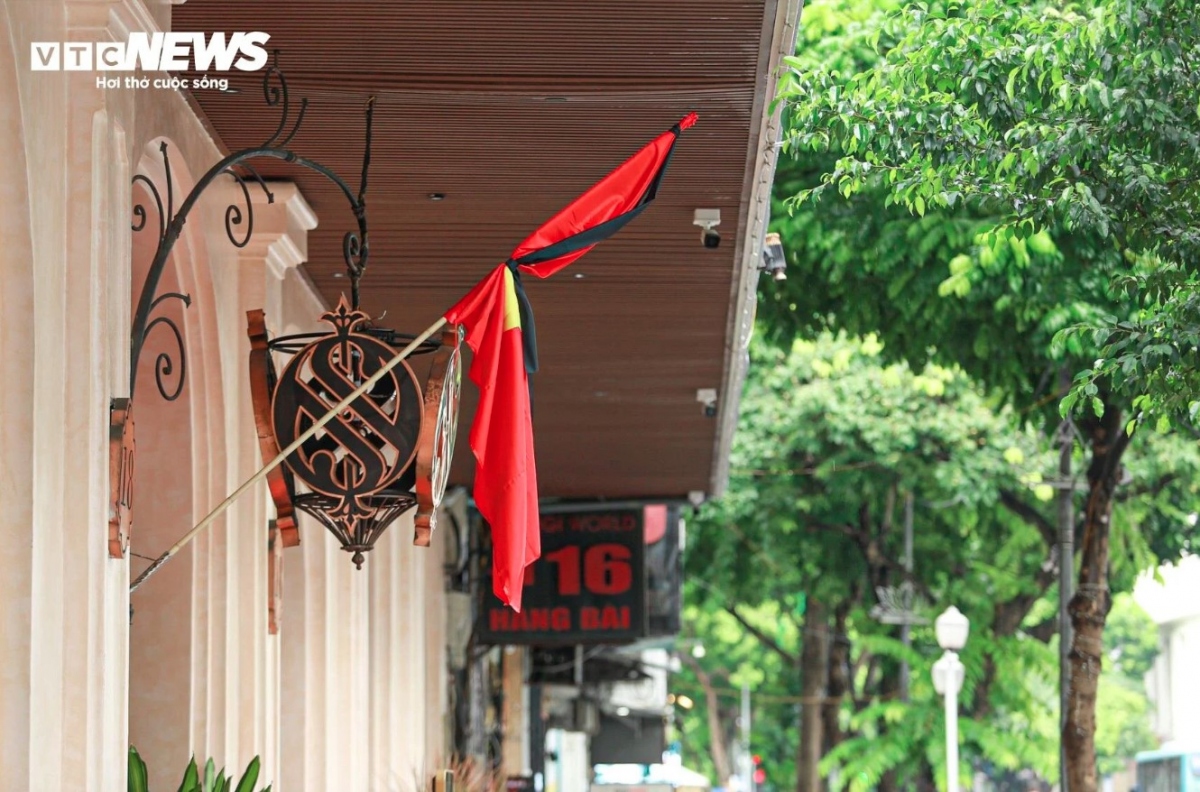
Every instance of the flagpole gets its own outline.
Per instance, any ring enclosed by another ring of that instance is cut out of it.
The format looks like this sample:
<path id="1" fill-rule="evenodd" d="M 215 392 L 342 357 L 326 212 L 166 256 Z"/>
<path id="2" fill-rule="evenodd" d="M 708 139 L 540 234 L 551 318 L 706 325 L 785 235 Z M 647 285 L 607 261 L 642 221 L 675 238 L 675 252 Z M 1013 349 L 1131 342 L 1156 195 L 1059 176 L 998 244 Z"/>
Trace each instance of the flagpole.
<path id="1" fill-rule="evenodd" d="M 375 385 L 420 345 L 446 324 L 446 317 L 441 317 L 413 340 L 377 372 L 330 410 L 261 469 L 246 481 L 169 549 L 152 562 L 134 581 L 129 588 L 131 594 L 153 574 L 188 544 L 246 491 L 266 476 L 304 443 L 310 439 L 336 416 Z"/>

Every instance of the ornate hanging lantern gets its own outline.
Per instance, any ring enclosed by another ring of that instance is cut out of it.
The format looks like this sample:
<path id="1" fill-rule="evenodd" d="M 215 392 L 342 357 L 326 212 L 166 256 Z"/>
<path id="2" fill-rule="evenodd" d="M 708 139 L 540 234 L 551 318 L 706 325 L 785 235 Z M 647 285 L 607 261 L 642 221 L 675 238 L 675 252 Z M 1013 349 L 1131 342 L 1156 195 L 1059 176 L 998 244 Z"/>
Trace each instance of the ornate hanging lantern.
<path id="1" fill-rule="evenodd" d="M 416 353 L 433 355 L 424 392 L 412 368 L 404 361 L 289 457 L 270 487 L 279 515 L 289 514 L 292 506 L 314 517 L 336 537 L 358 567 L 387 526 L 402 514 L 419 505 L 416 545 L 428 545 L 437 507 L 445 490 L 454 440 L 460 379 L 458 329 L 452 328 L 437 342 L 425 342 Z M 332 328 L 332 332 L 294 335 L 267 341 L 261 311 L 250 312 L 252 387 L 263 455 L 270 459 L 380 369 L 408 339 L 399 333 L 375 326 L 363 311 L 353 309 L 344 296 L 336 309 L 321 316 Z M 298 543 L 293 517 L 286 528 L 281 520 L 280 529 L 285 545 Z M 289 358 L 276 377 L 272 352 Z M 307 492 L 297 492 L 296 479 L 305 485 Z"/>
<path id="2" fill-rule="evenodd" d="M 413 354 L 433 356 L 424 390 L 408 361 L 401 362 L 267 476 L 277 514 L 277 531 L 283 547 L 299 544 L 294 509 L 313 516 L 335 536 L 360 569 L 367 553 L 394 519 L 417 506 L 415 544 L 427 547 L 447 481 L 456 430 L 461 373 L 458 326 L 448 326 L 439 341 L 425 341 Z M 343 251 L 350 287 L 350 299 L 343 295 L 336 308 L 320 316 L 332 328 L 329 332 L 299 334 L 270 339 L 262 310 L 248 312 L 251 394 L 263 460 L 272 459 L 377 372 L 413 337 L 377 326 L 359 306 L 360 281 L 366 269 L 369 250 L 365 198 L 369 161 L 374 100 L 368 103 L 366 140 L 360 189 L 351 204 L 359 229 L 345 236 Z"/>

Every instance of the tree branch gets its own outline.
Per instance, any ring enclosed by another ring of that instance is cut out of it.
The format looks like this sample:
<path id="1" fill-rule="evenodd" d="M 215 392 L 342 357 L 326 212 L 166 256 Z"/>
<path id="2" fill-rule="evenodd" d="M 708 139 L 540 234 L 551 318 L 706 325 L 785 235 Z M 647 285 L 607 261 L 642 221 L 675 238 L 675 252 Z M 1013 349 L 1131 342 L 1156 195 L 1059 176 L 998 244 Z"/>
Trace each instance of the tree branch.
<path id="1" fill-rule="evenodd" d="M 710 753 L 718 778 L 725 782 L 732 774 L 732 767 L 730 763 L 724 737 L 725 732 L 721 716 L 721 710 L 716 691 L 711 677 L 696 659 L 685 653 L 681 653 L 680 657 L 686 665 L 690 667 L 700 683 L 705 696 L 706 715 L 710 738 Z"/>
<path id="2" fill-rule="evenodd" d="M 1031 627 L 1025 630 L 1026 634 L 1044 643 L 1049 643 L 1050 639 L 1058 633 L 1058 623 L 1057 614 L 1044 620 L 1038 624 Z"/>
<path id="3" fill-rule="evenodd" d="M 1147 495 L 1156 496 L 1162 492 L 1162 490 L 1179 478 L 1178 473 L 1168 473 L 1161 476 L 1154 482 L 1138 487 L 1128 487 L 1114 495 L 1114 499 L 1120 502 L 1124 502 L 1131 499 Z"/>
<path id="4" fill-rule="evenodd" d="M 799 658 L 782 647 L 779 643 L 748 621 L 737 609 L 735 605 L 725 604 L 724 609 L 738 621 L 741 626 L 766 646 L 781 656 L 790 666 L 799 664 Z"/>
<path id="5" fill-rule="evenodd" d="M 1056 526 L 1045 517 L 1035 508 L 1019 497 L 1015 492 L 1005 489 L 1000 489 L 1000 502 L 1008 510 L 1031 526 L 1037 529 L 1048 547 L 1054 547 L 1058 540 Z"/>
<path id="6" fill-rule="evenodd" d="M 865 545 L 869 537 L 860 530 L 849 524 L 833 524 L 809 521 L 804 525 L 811 530 L 823 531 L 841 534 L 861 545 Z"/>

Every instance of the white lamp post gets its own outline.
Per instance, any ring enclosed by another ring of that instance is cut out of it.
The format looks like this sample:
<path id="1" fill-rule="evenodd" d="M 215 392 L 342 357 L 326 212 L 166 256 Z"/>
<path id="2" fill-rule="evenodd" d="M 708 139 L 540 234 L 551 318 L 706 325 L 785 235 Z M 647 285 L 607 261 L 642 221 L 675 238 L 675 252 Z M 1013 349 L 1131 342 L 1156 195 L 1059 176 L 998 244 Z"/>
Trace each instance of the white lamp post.
<path id="1" fill-rule="evenodd" d="M 942 657 L 932 667 L 934 687 L 937 693 L 944 696 L 946 735 L 947 792 L 959 792 L 958 779 L 959 764 L 958 759 L 958 695 L 962 687 L 964 671 L 957 654 L 965 645 L 969 632 L 969 619 L 952 605 L 935 620 L 935 631 L 939 646 L 945 651 Z"/>

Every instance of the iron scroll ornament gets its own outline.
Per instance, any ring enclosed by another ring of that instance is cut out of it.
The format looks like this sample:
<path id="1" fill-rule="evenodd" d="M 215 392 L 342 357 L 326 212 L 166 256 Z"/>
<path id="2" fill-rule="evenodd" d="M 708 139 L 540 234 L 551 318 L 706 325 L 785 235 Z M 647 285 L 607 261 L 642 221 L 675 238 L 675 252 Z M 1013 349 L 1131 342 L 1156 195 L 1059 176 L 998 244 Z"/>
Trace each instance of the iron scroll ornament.
<path id="1" fill-rule="evenodd" d="M 190 308 L 191 296 L 175 292 L 157 293 L 164 271 L 187 220 L 203 192 L 218 179 L 229 178 L 237 186 L 241 202 L 227 205 L 224 215 L 226 237 L 237 249 L 247 246 L 254 231 L 254 206 L 250 192 L 252 183 L 262 190 L 269 204 L 275 197 L 250 161 L 260 159 L 275 159 L 298 165 L 325 177 L 342 191 L 355 217 L 357 229 L 344 234 L 343 255 L 351 283 L 353 309 L 358 309 L 359 282 L 366 269 L 369 250 L 365 202 L 370 155 L 374 96 L 367 101 L 365 142 L 361 180 L 357 195 L 341 177 L 320 163 L 304 158 L 287 148 L 302 126 L 308 102 L 303 98 L 294 117 L 286 78 L 275 61 L 263 74 L 262 89 L 266 106 L 279 109 L 280 119 L 274 132 L 262 145 L 233 152 L 212 166 L 197 182 L 176 208 L 174 182 L 167 142 L 159 144 L 165 173 L 165 195 L 147 175 L 135 174 L 130 184 L 142 187 L 149 196 L 152 210 L 143 201 L 133 205 L 131 229 L 135 234 L 155 226 L 159 240 L 139 296 L 131 324 L 129 396 L 110 403 L 110 526 L 109 547 L 112 558 L 125 558 L 132 525 L 133 422 L 131 417 L 136 391 L 140 356 L 150 333 L 161 326 L 171 332 L 175 345 L 173 352 L 163 351 L 156 356 L 155 377 L 160 396 L 171 402 L 179 398 L 186 384 L 187 364 L 183 331 L 171 316 L 153 316 L 165 300 L 177 299 Z M 151 226 L 152 212 L 158 221 Z M 292 534 L 284 544 L 295 541 Z"/>
<path id="2" fill-rule="evenodd" d="M 352 285 L 352 307 L 357 310 L 359 299 L 358 283 L 366 269 L 369 251 L 365 201 L 370 154 L 374 99 L 367 102 L 365 143 L 361 183 L 357 195 L 344 180 L 326 166 L 298 155 L 286 147 L 299 131 L 307 109 L 307 99 L 302 100 L 295 119 L 291 119 L 291 105 L 286 78 L 274 63 L 263 75 L 263 93 L 268 107 L 280 107 L 280 120 L 275 132 L 264 144 L 232 153 L 211 167 L 197 182 L 176 211 L 168 145 L 164 141 L 160 146 L 165 168 L 166 201 L 155 184 L 143 174 L 134 175 L 132 182 L 141 185 L 150 193 L 158 219 L 159 241 L 140 294 L 132 323 L 131 342 L 130 400 L 134 399 L 137 377 L 137 362 L 148 334 L 160 321 L 149 318 L 164 298 L 178 297 L 190 306 L 190 297 L 174 294 L 157 295 L 157 290 L 171 253 L 193 208 L 206 189 L 221 177 L 229 177 L 238 188 L 243 204 L 230 203 L 224 214 L 226 236 L 235 247 L 242 248 L 248 244 L 254 230 L 254 206 L 250 195 L 251 183 L 257 184 L 271 204 L 275 198 L 263 178 L 249 163 L 257 159 L 276 159 L 301 166 L 320 174 L 336 185 L 345 197 L 356 219 L 357 231 L 346 232 L 343 244 L 343 255 Z M 135 233 L 145 230 L 151 213 L 140 203 L 134 206 L 132 229 Z M 182 375 L 186 370 L 181 333 L 173 321 L 163 318 L 178 338 L 181 376 L 176 390 L 182 389 Z M 159 367 L 165 366 L 164 376 L 172 373 L 174 365 L 160 354 Z"/>

